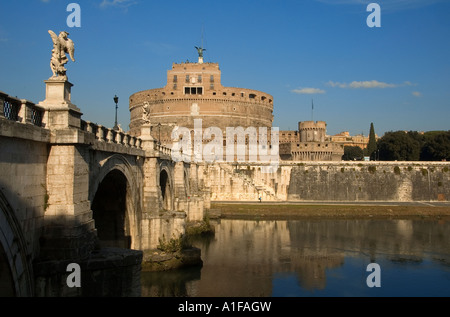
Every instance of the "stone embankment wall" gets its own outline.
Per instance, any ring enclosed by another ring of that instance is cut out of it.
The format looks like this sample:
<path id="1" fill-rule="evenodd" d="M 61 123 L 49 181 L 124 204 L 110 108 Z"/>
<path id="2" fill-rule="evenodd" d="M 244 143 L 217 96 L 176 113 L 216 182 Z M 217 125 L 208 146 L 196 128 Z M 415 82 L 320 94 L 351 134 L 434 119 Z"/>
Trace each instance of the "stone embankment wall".
<path id="1" fill-rule="evenodd" d="M 275 173 L 263 173 L 261 167 L 256 164 L 215 164 L 207 167 L 206 185 L 211 190 L 211 201 L 235 201 L 239 200 L 256 201 L 261 197 L 263 201 L 446 201 L 450 200 L 450 163 L 446 162 L 341 162 L 280 162 L 278 169 Z"/>
<path id="2" fill-rule="evenodd" d="M 450 199 L 450 164 L 446 163 L 418 162 L 375 162 L 355 163 L 348 163 L 332 164 L 308 164 L 293 167 L 288 193 L 288 200 L 304 200 L 361 201 L 445 201 Z"/>

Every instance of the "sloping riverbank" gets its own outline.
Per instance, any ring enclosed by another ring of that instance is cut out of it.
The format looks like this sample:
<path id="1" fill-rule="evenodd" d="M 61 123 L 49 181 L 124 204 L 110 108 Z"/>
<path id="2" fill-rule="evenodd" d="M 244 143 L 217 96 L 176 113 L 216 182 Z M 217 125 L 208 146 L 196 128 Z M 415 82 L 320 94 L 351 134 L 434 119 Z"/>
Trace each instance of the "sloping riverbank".
<path id="1" fill-rule="evenodd" d="M 260 203 L 229 203 L 215 202 L 211 204 L 211 208 L 209 213 L 211 217 L 249 219 L 290 219 L 313 218 L 343 218 L 347 219 L 374 218 L 386 218 L 390 219 L 409 218 L 430 218 L 450 220 L 450 206 L 446 205 L 439 206 L 425 205 L 396 205 L 382 204 L 378 205 L 374 204 L 367 205 L 363 204 L 358 205 L 354 204 L 318 204 L 272 203 L 268 204 Z"/>

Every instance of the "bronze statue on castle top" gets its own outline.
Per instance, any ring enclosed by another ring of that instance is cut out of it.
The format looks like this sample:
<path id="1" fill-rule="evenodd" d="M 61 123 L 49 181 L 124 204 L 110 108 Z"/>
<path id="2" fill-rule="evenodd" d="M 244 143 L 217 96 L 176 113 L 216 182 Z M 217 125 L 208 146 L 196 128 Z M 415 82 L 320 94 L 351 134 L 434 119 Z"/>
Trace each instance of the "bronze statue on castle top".
<path id="1" fill-rule="evenodd" d="M 195 46 L 195 48 L 196 48 L 200 58 L 204 57 L 203 56 L 203 51 L 205 51 L 207 50 L 202 47 L 199 47 Z"/>

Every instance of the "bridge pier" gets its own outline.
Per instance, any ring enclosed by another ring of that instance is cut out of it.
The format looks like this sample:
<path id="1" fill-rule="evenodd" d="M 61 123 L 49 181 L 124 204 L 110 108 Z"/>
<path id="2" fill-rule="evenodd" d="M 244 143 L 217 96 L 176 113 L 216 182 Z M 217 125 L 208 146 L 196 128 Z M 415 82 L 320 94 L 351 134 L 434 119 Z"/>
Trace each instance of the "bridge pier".
<path id="1" fill-rule="evenodd" d="M 43 218 L 43 229 L 40 238 L 40 251 L 34 262 L 35 296 L 134 296 L 140 294 L 139 270 L 143 255 L 141 251 L 120 249 L 100 248 L 89 193 L 91 183 L 90 174 L 93 168 L 91 163 L 93 146 L 106 147 L 95 140 L 97 135 L 82 130 L 81 112 L 70 100 L 72 84 L 66 81 L 49 79 L 46 83 L 46 99 L 38 105 L 44 109 L 43 124 L 51 131 L 49 151 L 47 160 L 46 195 Z M 82 288 L 71 288 L 65 283 L 68 275 L 67 266 L 71 263 L 78 264 L 81 268 Z M 97 127 L 100 143 L 124 142 L 119 134 L 103 133 L 102 127 Z M 121 280 L 126 280 L 128 284 L 124 285 Z M 112 143 L 109 148 L 115 149 Z"/>
<path id="2" fill-rule="evenodd" d="M 89 178 L 89 169 L 85 157 L 84 149 L 73 145 L 53 145 L 50 150 L 47 166 L 47 190 L 48 200 L 44 218 L 45 227 L 41 241 L 41 251 L 40 258 L 45 259 L 61 259 L 82 258 L 88 256 L 96 246 L 96 233 L 88 196 Z"/>

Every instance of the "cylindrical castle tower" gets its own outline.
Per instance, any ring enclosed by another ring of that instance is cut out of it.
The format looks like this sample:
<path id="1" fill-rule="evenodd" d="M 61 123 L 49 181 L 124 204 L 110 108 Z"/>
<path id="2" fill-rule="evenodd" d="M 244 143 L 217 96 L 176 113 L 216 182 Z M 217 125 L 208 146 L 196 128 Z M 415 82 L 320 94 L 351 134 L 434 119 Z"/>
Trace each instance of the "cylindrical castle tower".
<path id="1" fill-rule="evenodd" d="M 301 121 L 303 122 L 299 122 L 300 142 L 323 142 L 325 141 L 326 133 L 326 122 L 322 121 L 316 121 L 318 122 L 310 121 Z"/>
<path id="2" fill-rule="evenodd" d="M 152 137 L 164 144 L 168 145 L 172 143 L 171 136 L 173 129 L 177 127 L 186 127 L 192 131 L 194 127 L 194 119 L 202 119 L 202 128 L 219 127 L 223 132 L 225 138 L 226 127 L 256 127 L 267 127 L 269 134 L 273 119 L 273 96 L 260 91 L 242 88 L 230 88 L 221 86 L 221 72 L 217 63 L 182 63 L 174 64 L 167 74 L 167 85 L 163 88 L 146 90 L 133 94 L 129 100 L 131 117 L 130 128 L 130 133 L 136 136 L 141 136 L 141 127 L 146 126 L 150 127 Z"/>

